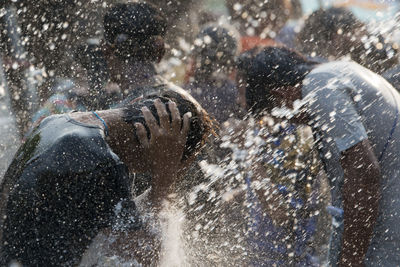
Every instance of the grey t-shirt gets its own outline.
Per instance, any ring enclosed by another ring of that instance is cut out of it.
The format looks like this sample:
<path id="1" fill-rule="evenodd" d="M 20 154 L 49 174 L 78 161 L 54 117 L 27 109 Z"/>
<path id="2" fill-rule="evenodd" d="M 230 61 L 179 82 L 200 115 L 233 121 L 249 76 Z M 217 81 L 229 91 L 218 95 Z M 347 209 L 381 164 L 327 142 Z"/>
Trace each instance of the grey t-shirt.
<path id="1" fill-rule="evenodd" d="M 400 157 L 398 157 L 400 149 L 400 126 L 397 120 L 400 101 L 400 94 L 382 77 L 355 63 L 338 61 L 319 65 L 308 74 L 303 82 L 302 94 L 308 105 L 308 110 L 311 117 L 311 124 L 320 140 L 319 149 L 327 171 L 332 188 L 332 202 L 334 207 L 342 208 L 341 188 L 343 183 L 343 170 L 340 164 L 340 153 L 350 148 L 365 139 L 369 138 L 376 156 L 379 160 L 383 178 L 381 182 L 382 198 L 380 204 L 379 215 L 367 256 L 366 266 L 400 266 L 400 228 L 398 224 L 400 220 Z M 340 216 L 336 216 L 333 226 L 335 230 L 332 236 L 330 255 L 330 263 L 334 266 L 340 252 L 341 234 L 343 227 L 340 223 Z"/>

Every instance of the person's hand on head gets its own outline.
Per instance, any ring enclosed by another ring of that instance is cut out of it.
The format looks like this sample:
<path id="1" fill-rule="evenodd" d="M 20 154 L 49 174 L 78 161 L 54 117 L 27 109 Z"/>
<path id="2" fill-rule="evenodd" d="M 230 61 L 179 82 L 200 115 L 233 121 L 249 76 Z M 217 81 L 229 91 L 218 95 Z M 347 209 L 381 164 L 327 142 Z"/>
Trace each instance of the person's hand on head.
<path id="1" fill-rule="evenodd" d="M 138 138 L 140 143 L 144 150 L 145 157 L 147 161 L 149 169 L 152 174 L 152 191 L 157 195 L 161 192 L 168 192 L 168 189 L 174 184 L 179 172 L 183 166 L 182 158 L 185 147 L 190 125 L 190 119 L 192 114 L 189 112 L 184 115 L 182 120 L 179 111 L 175 102 L 169 102 L 168 107 L 171 114 L 171 121 L 165 105 L 158 99 L 154 102 L 159 118 L 159 124 L 156 120 L 150 110 L 146 107 L 141 108 L 147 126 L 150 132 L 150 140 L 148 137 L 147 132 L 143 124 L 139 123 L 135 123 Z"/>

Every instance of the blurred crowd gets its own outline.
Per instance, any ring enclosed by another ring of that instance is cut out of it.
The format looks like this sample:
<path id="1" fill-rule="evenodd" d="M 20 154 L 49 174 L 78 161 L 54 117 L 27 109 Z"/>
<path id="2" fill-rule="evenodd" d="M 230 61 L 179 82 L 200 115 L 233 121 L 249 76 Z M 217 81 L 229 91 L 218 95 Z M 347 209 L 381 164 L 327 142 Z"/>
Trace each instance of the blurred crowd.
<path id="1" fill-rule="evenodd" d="M 396 226 L 400 204 L 400 173 L 398 117 L 400 81 L 399 47 L 388 35 L 375 33 L 348 8 L 333 6 L 319 9 L 306 15 L 299 0 L 225 0 L 226 13 L 207 8 L 203 1 L 155 0 L 141 1 L 17 0 L 0 3 L 0 77 L 4 90 L 3 99 L 14 118 L 22 144 L 2 181 L 0 213 L 1 264 L 15 262 L 27 266 L 61 265 L 114 266 L 132 263 L 151 265 L 164 261 L 164 242 L 144 214 L 157 213 L 162 199 L 175 194 L 187 220 L 182 230 L 187 259 L 183 265 L 206 266 L 400 266 L 400 232 Z M 114 213 L 127 227 L 115 227 L 115 220 L 104 219 Z M 150 206 L 137 208 L 145 194 L 150 195 Z M 87 125 L 94 122 L 105 134 L 90 132 Z M 108 169 L 117 160 L 119 168 Z M 161 174 L 182 178 L 166 179 Z M 136 161 L 147 162 L 138 167 Z M 75 212 L 84 206 L 85 212 Z"/>

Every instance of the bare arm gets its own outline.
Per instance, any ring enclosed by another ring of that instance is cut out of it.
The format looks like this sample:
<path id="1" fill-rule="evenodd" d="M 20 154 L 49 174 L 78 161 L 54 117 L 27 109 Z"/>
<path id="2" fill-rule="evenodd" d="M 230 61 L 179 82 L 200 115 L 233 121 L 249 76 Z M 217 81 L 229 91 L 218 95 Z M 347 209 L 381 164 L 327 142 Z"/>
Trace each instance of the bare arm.
<path id="1" fill-rule="evenodd" d="M 381 177 L 380 168 L 376 157 L 368 140 L 364 140 L 356 145 L 342 152 L 341 162 L 344 172 L 344 183 L 342 191 L 343 195 L 344 221 L 344 228 L 342 244 L 342 254 L 340 260 L 340 266 L 364 266 L 365 255 L 369 246 L 376 220 L 377 220 L 380 195 L 380 189 L 379 185 Z"/>

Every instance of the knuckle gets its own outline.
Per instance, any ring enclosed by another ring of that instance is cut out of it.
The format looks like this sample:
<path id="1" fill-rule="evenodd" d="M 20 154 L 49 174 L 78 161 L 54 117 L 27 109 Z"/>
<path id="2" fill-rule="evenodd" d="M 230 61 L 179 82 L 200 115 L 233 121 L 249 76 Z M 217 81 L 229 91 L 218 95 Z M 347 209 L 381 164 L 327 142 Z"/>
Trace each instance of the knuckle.
<path id="1" fill-rule="evenodd" d="M 160 112 L 160 117 L 164 118 L 164 119 L 168 117 L 168 113 L 164 110 L 165 111 Z"/>

